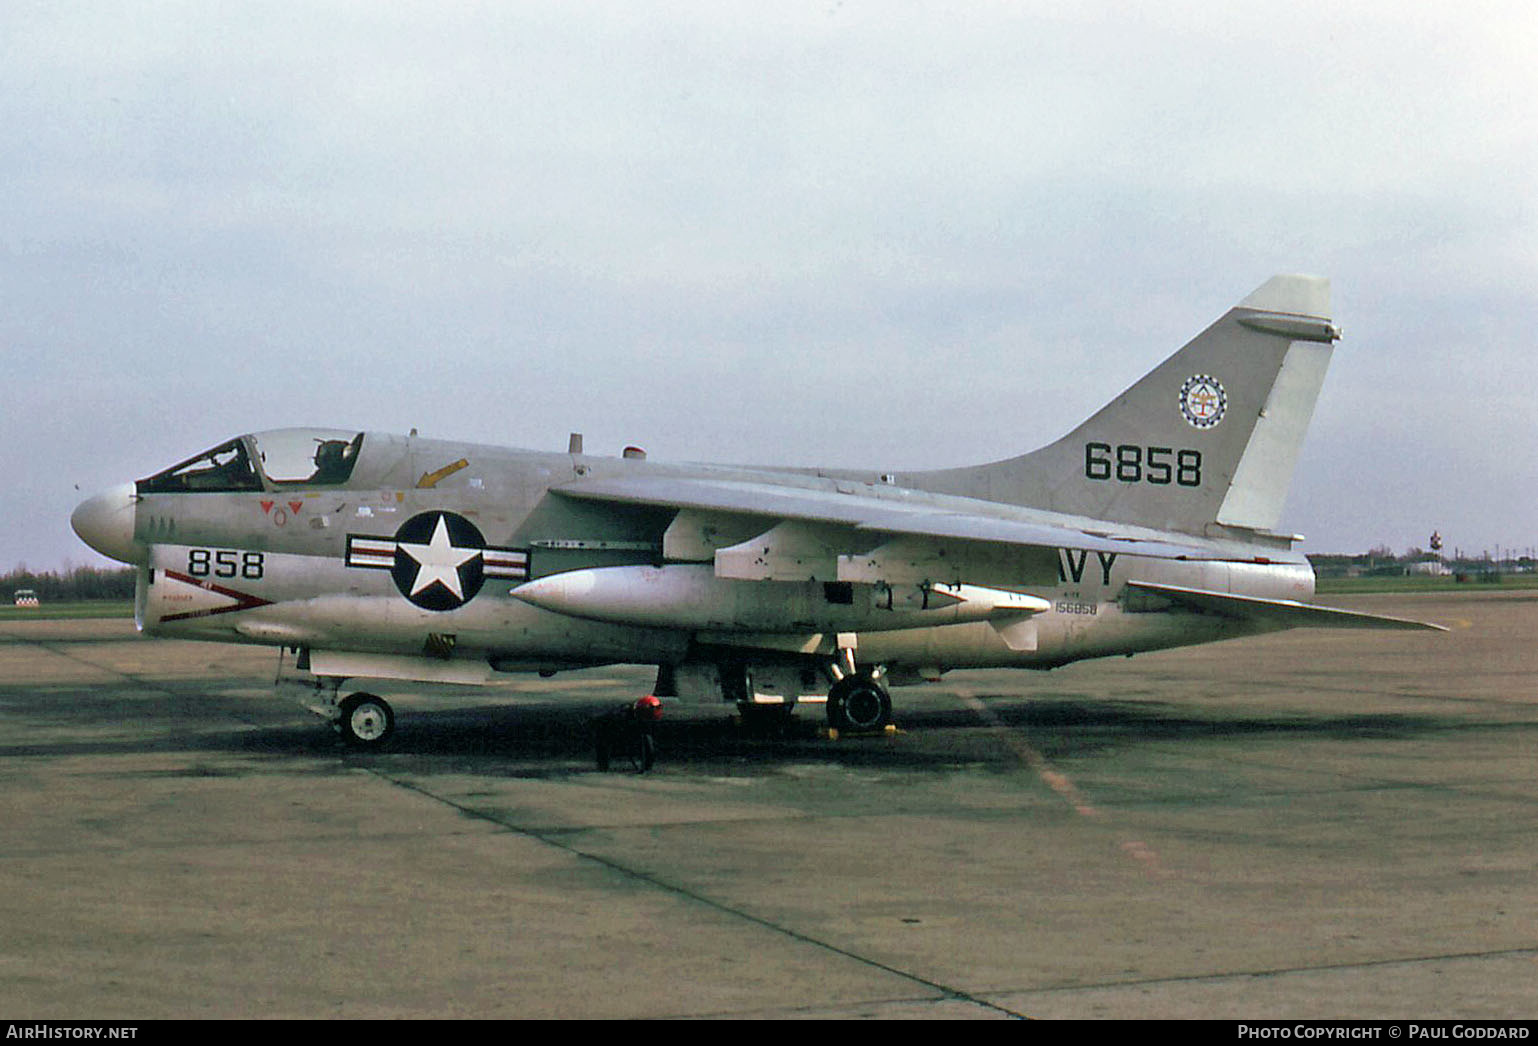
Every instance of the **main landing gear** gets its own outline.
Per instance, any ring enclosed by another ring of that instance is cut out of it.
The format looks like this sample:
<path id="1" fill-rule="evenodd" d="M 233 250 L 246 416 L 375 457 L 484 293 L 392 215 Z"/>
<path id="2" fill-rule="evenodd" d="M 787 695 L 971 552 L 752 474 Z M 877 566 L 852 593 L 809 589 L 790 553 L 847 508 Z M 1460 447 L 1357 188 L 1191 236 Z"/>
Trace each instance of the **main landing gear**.
<path id="1" fill-rule="evenodd" d="M 829 726 L 834 730 L 844 732 L 870 732 L 884 730 L 892 721 L 892 708 L 890 695 L 874 673 L 860 672 L 844 676 L 833 683 L 828 695 L 826 713 Z"/>
<path id="2" fill-rule="evenodd" d="M 851 635 L 849 644 L 840 646 L 838 656 L 823 663 L 820 670 L 826 674 L 826 691 L 818 687 L 817 671 L 804 665 L 792 669 L 784 665 L 752 666 L 734 662 L 717 665 L 723 701 L 736 704 L 744 730 L 757 736 L 783 736 L 793 721 L 794 709 L 806 703 L 823 701 L 821 694 L 826 693 L 826 717 L 829 728 L 836 733 L 866 733 L 883 731 L 892 724 L 892 700 L 883 679 L 883 665 L 857 666 Z M 661 692 L 677 683 L 673 671 L 665 666 L 659 673 L 657 689 Z M 764 671 L 764 679 L 755 683 L 755 672 Z"/>
<path id="3" fill-rule="evenodd" d="M 826 712 L 830 729 L 835 735 L 839 732 L 873 732 L 887 729 L 892 724 L 892 705 L 888 690 L 880 680 L 885 670 L 880 664 L 862 667 L 857 664 L 856 651 L 857 635 L 839 633 L 837 658 L 827 666 L 828 675 L 833 681 L 828 694 Z"/>

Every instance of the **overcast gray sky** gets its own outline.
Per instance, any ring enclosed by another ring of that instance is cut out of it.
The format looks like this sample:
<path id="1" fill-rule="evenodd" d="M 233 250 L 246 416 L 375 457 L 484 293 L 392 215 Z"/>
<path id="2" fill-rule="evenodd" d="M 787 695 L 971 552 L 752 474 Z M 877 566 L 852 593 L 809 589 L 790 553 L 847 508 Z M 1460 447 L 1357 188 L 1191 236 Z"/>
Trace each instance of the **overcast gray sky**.
<path id="1" fill-rule="evenodd" d="M 1533 546 L 1538 495 L 1538 17 L 1530 3 L 874 3 L 114 3 L 11 0 L 0 7 L 0 252 L 0 569 L 102 562 L 69 532 L 68 512 L 88 492 L 153 472 L 239 432 L 299 424 L 390 430 L 556 450 L 580 430 L 591 453 L 642 444 L 654 459 L 864 467 L 955 466 L 1026 450 L 1063 434 L 1277 271 L 1328 274 L 1344 330 L 1282 523 L 1316 552 L 1423 545 L 1434 526 L 1456 547 Z"/>

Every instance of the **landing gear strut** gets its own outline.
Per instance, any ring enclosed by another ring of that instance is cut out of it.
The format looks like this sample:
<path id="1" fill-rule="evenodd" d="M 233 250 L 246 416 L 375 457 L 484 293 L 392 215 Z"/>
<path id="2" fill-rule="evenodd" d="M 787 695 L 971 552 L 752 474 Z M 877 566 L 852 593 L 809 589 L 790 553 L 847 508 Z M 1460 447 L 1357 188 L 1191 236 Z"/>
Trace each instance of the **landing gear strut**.
<path id="1" fill-rule="evenodd" d="M 834 683 L 829 692 L 826 708 L 828 723 L 834 730 L 856 732 L 883 730 L 892 721 L 890 694 L 872 675 L 860 673 L 845 676 Z"/>
<path id="2" fill-rule="evenodd" d="M 381 748 L 394 733 L 394 714 L 389 704 L 382 698 L 371 694 L 359 692 L 351 695 L 339 704 L 340 717 L 336 724 L 345 742 L 351 747 L 369 750 Z"/>

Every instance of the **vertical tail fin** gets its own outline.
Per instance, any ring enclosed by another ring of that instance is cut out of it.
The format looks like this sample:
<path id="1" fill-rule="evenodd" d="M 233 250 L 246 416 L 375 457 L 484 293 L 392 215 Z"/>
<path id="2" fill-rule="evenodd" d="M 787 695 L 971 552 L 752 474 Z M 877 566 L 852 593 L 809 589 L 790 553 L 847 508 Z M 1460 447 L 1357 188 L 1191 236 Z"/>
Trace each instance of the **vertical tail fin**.
<path id="1" fill-rule="evenodd" d="M 1339 332 L 1329 317 L 1329 281 L 1316 277 L 1281 274 L 1268 281 L 1159 366 L 1062 439 L 1032 453 L 978 467 L 934 472 L 912 477 L 913 486 L 1102 519 L 1194 533 L 1210 532 L 1214 525 L 1267 532 L 1277 525 L 1299 452 Z"/>

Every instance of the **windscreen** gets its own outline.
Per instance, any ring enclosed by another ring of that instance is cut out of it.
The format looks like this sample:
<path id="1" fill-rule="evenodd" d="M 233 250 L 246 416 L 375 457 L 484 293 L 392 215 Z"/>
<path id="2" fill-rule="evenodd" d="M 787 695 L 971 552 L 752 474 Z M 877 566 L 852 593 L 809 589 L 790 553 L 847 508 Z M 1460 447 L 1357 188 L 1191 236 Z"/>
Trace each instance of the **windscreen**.
<path id="1" fill-rule="evenodd" d="M 238 437 L 135 484 L 139 493 L 229 492 L 262 490 L 262 485 L 251 463 L 243 437 Z"/>

